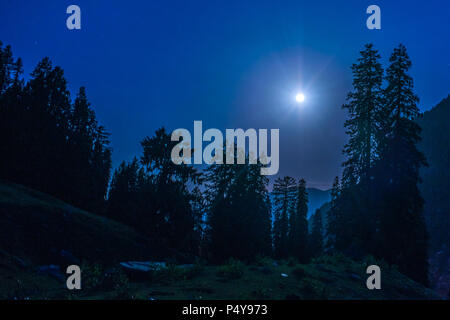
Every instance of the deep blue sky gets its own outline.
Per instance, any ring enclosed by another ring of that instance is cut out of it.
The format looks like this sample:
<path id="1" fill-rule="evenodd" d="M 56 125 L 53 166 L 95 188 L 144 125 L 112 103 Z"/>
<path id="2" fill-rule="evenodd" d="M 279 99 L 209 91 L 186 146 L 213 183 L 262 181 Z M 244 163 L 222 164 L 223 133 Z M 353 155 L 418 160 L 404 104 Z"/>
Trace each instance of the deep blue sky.
<path id="1" fill-rule="evenodd" d="M 340 109 L 351 83 L 350 68 L 365 43 L 373 42 L 386 63 L 393 48 L 401 42 L 406 45 L 413 63 L 412 74 L 423 111 L 429 109 L 450 93 L 450 0 L 406 1 L 355 0 L 337 1 L 263 1 L 148 1 L 83 1 L 79 0 L 59 1 L 0 0 L 0 41 L 12 45 L 14 54 L 23 58 L 26 75 L 30 73 L 41 57 L 49 56 L 56 65 L 63 66 L 73 97 L 80 86 L 86 86 L 88 95 L 100 121 L 111 133 L 114 165 L 140 154 L 139 140 L 165 125 L 170 131 L 178 127 L 193 130 L 193 120 L 203 120 L 204 128 L 280 128 L 280 174 L 306 178 L 310 186 L 327 187 L 335 175 L 339 174 L 342 160 L 341 150 L 346 139 L 343 128 L 345 113 Z M 66 7 L 71 4 L 80 5 L 82 14 L 82 30 L 72 32 L 66 28 Z M 365 9 L 372 4 L 381 6 L 382 30 L 367 30 Z M 307 100 L 300 108 L 293 101 L 297 90 L 304 90 Z"/>

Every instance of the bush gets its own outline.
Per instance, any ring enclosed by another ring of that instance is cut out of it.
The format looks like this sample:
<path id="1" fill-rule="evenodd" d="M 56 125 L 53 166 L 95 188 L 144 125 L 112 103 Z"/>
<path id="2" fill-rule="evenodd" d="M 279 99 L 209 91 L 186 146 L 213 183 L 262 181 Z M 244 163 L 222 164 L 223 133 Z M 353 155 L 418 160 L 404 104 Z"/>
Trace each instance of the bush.
<path id="1" fill-rule="evenodd" d="M 301 266 L 299 266 L 297 267 L 292 270 L 292 274 L 296 277 L 301 279 L 302 278 L 306 275 L 305 269 Z"/>
<path id="2" fill-rule="evenodd" d="M 257 258 L 256 256 L 255 264 L 260 267 L 271 266 L 273 262 L 271 258 L 263 256 L 258 256 Z"/>
<path id="3" fill-rule="evenodd" d="M 299 262 L 297 258 L 293 257 L 289 257 L 287 260 L 286 264 L 291 267 L 295 266 L 295 265 L 299 264 Z"/>
<path id="4" fill-rule="evenodd" d="M 150 275 L 152 283 L 153 282 L 161 282 L 165 283 L 170 282 L 175 280 L 179 280 L 183 278 L 183 270 L 175 265 L 176 264 L 168 264 L 167 267 L 158 269 L 153 272 Z"/>
<path id="5" fill-rule="evenodd" d="M 127 276 L 122 272 L 118 272 L 113 275 L 113 283 L 114 287 L 115 297 L 121 299 L 126 299 L 130 297 L 129 290 L 129 281 Z"/>
<path id="6" fill-rule="evenodd" d="M 189 280 L 194 278 L 202 274 L 204 270 L 204 266 L 199 263 L 197 263 L 193 266 L 184 270 L 183 274 L 183 278 Z"/>
<path id="7" fill-rule="evenodd" d="M 88 291 L 93 291 L 104 290 L 113 291 L 116 298 L 129 298 L 129 280 L 125 273 L 121 270 L 116 268 L 109 269 L 108 271 L 104 272 L 102 267 L 99 263 L 90 264 L 84 261 L 81 268 L 82 272 L 82 288 Z"/>
<path id="8" fill-rule="evenodd" d="M 251 292 L 252 296 L 249 298 L 264 299 L 270 299 L 272 298 L 273 290 L 269 288 L 258 288 Z"/>
<path id="9" fill-rule="evenodd" d="M 307 299 L 326 299 L 325 289 L 326 289 L 324 285 L 320 282 L 316 280 L 308 278 L 304 278 L 301 282 L 301 290 Z"/>
<path id="10" fill-rule="evenodd" d="M 217 272 L 217 276 L 227 279 L 236 279 L 241 278 L 244 272 L 244 268 L 245 268 L 244 264 L 238 260 L 233 259 L 231 258 L 228 262 L 227 264 L 220 266 Z"/>
<path id="11" fill-rule="evenodd" d="M 97 263 L 91 264 L 83 260 L 81 267 L 82 276 L 82 280 L 81 284 L 83 289 L 90 291 L 98 290 L 103 284 L 105 279 L 101 265 Z"/>
<path id="12" fill-rule="evenodd" d="M 377 259 L 371 255 L 366 255 L 362 260 L 363 267 L 366 268 L 370 265 L 377 265 L 382 269 L 388 270 L 386 269 L 398 270 L 398 267 L 394 265 L 390 265 L 385 261 L 382 259 Z"/>
<path id="13" fill-rule="evenodd" d="M 352 260 L 343 254 L 339 252 L 338 252 L 331 255 L 324 255 L 317 257 L 312 260 L 312 263 L 319 264 L 337 265 L 341 265 L 344 263 L 352 263 Z"/>

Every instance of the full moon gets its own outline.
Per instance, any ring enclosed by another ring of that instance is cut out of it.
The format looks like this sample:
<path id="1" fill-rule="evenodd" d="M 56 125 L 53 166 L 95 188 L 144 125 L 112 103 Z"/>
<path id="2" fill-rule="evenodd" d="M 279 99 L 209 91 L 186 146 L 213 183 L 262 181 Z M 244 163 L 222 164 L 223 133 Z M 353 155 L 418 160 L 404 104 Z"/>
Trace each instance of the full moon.
<path id="1" fill-rule="evenodd" d="M 300 103 L 304 102 L 305 98 L 304 94 L 302 93 L 298 93 L 295 98 L 298 103 Z"/>

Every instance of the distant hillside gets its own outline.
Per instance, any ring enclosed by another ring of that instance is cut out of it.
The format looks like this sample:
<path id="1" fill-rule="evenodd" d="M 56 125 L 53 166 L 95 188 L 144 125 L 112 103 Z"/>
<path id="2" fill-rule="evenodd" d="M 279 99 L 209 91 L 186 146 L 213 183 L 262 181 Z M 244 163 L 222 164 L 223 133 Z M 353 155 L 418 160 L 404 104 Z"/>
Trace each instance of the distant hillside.
<path id="1" fill-rule="evenodd" d="M 322 190 L 314 188 L 306 188 L 306 190 L 308 194 L 308 209 L 307 218 L 309 219 L 315 212 L 318 209 L 324 204 L 330 201 L 331 197 L 330 190 Z M 273 198 L 272 193 L 270 198 L 273 204 Z"/>
<path id="2" fill-rule="evenodd" d="M 330 190 L 321 190 L 313 188 L 307 188 L 309 202 L 308 203 L 308 218 L 318 209 L 325 203 L 330 201 L 331 197 Z"/>
<path id="3" fill-rule="evenodd" d="M 86 259 L 92 261 L 100 260 L 105 262 L 141 258 L 154 254 L 155 250 L 150 250 L 150 240 L 137 233 L 132 229 L 119 223 L 78 209 L 48 195 L 16 184 L 0 181 L 0 248 L 4 251 L 17 257 L 35 264 L 60 264 L 74 260 L 82 260 Z"/>
<path id="4" fill-rule="evenodd" d="M 444 295 L 448 294 L 450 286 L 450 184 L 450 109 L 450 94 L 446 99 L 442 100 L 439 104 L 429 111 L 425 112 L 418 122 L 422 129 L 422 140 L 419 147 L 425 155 L 430 167 L 421 169 L 421 175 L 423 182 L 420 186 L 421 192 L 425 201 L 425 216 L 430 237 L 431 255 L 431 280 L 434 286 Z"/>
<path id="5" fill-rule="evenodd" d="M 450 235 L 448 231 L 450 228 L 450 126 L 450 94 L 446 99 L 442 100 L 438 105 L 429 111 L 424 113 L 419 123 L 422 128 L 422 140 L 420 144 L 420 148 L 424 153 L 430 167 L 421 169 L 421 175 L 423 182 L 421 185 L 421 191 L 426 201 L 425 206 L 426 217 L 430 228 L 434 230 L 432 240 L 432 246 L 436 249 L 444 243 L 450 244 Z"/>

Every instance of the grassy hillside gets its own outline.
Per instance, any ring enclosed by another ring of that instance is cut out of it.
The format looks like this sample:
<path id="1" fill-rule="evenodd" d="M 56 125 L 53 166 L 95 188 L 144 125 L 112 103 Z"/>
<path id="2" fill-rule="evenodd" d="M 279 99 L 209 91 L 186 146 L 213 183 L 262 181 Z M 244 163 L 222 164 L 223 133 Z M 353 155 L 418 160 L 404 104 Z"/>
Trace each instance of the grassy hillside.
<path id="1" fill-rule="evenodd" d="M 141 236 L 131 229 L 113 221 L 82 211 L 45 194 L 7 182 L 0 182 L 0 299 L 193 299 L 434 299 L 438 298 L 433 292 L 402 275 L 395 269 L 373 261 L 355 262 L 343 256 L 324 256 L 308 264 L 299 264 L 294 261 L 279 261 L 263 258 L 249 265 L 236 261 L 219 266 L 197 264 L 189 266 L 170 265 L 166 268 L 141 274 L 137 278 L 119 266 L 118 261 L 138 260 L 145 261 L 155 259 L 155 251 L 149 244 L 149 240 Z M 79 259 L 82 271 L 82 290 L 74 292 L 65 288 L 65 267 L 70 263 L 67 256 L 61 255 L 61 251 L 69 252 L 74 256 L 70 259 Z M 365 272 L 366 266 L 373 263 L 379 264 L 382 270 L 382 290 L 368 290 L 365 285 L 367 276 Z M 58 275 L 42 272 L 42 265 L 56 264 L 61 268 Z"/>
<path id="2" fill-rule="evenodd" d="M 254 264 L 248 265 L 240 264 L 236 262 L 222 266 L 210 266 L 198 268 L 195 275 L 183 276 L 183 272 L 171 271 L 168 277 L 160 282 L 136 285 L 130 293 L 138 298 L 173 299 L 318 299 L 437 299 L 434 293 L 399 273 L 394 269 L 382 265 L 382 290 L 368 290 L 366 286 L 367 277 L 365 270 L 367 262 L 358 263 L 341 256 L 323 256 L 308 264 L 298 264 L 293 261 L 274 261 L 270 259 L 262 259 Z"/>
<path id="3" fill-rule="evenodd" d="M 177 299 L 190 300 L 253 299 L 286 299 L 290 300 L 303 299 L 427 299 L 440 299 L 435 293 L 401 274 L 395 269 L 379 263 L 382 271 L 381 290 L 368 290 L 365 283 L 367 278 L 365 271 L 366 266 L 374 261 L 355 262 L 341 256 L 323 256 L 308 264 L 297 264 L 292 261 L 274 261 L 266 258 L 249 266 L 236 261 L 222 266 L 208 266 L 196 265 L 188 269 L 178 266 L 172 266 L 149 273 L 138 282 L 131 282 L 125 274 L 114 271 L 106 271 L 99 266 L 91 267 L 83 274 L 81 291 L 69 291 L 63 287 L 63 283 L 59 282 L 54 279 L 18 269 L 9 279 L 0 273 L 1 288 L 0 298 L 39 299 L 152 299 L 158 300 Z M 116 276 L 108 275 L 108 272 L 115 272 Z M 116 280 L 111 283 L 113 276 Z"/>
<path id="4" fill-rule="evenodd" d="M 116 222 L 78 209 L 48 195 L 16 184 L 0 181 L 0 243 L 3 250 L 36 264 L 54 264 L 61 263 L 63 259 L 81 260 L 85 259 L 94 261 L 98 260 L 111 262 L 124 259 L 136 259 L 151 256 L 152 252 L 149 248 L 149 240 L 137 233 L 132 229 Z"/>

